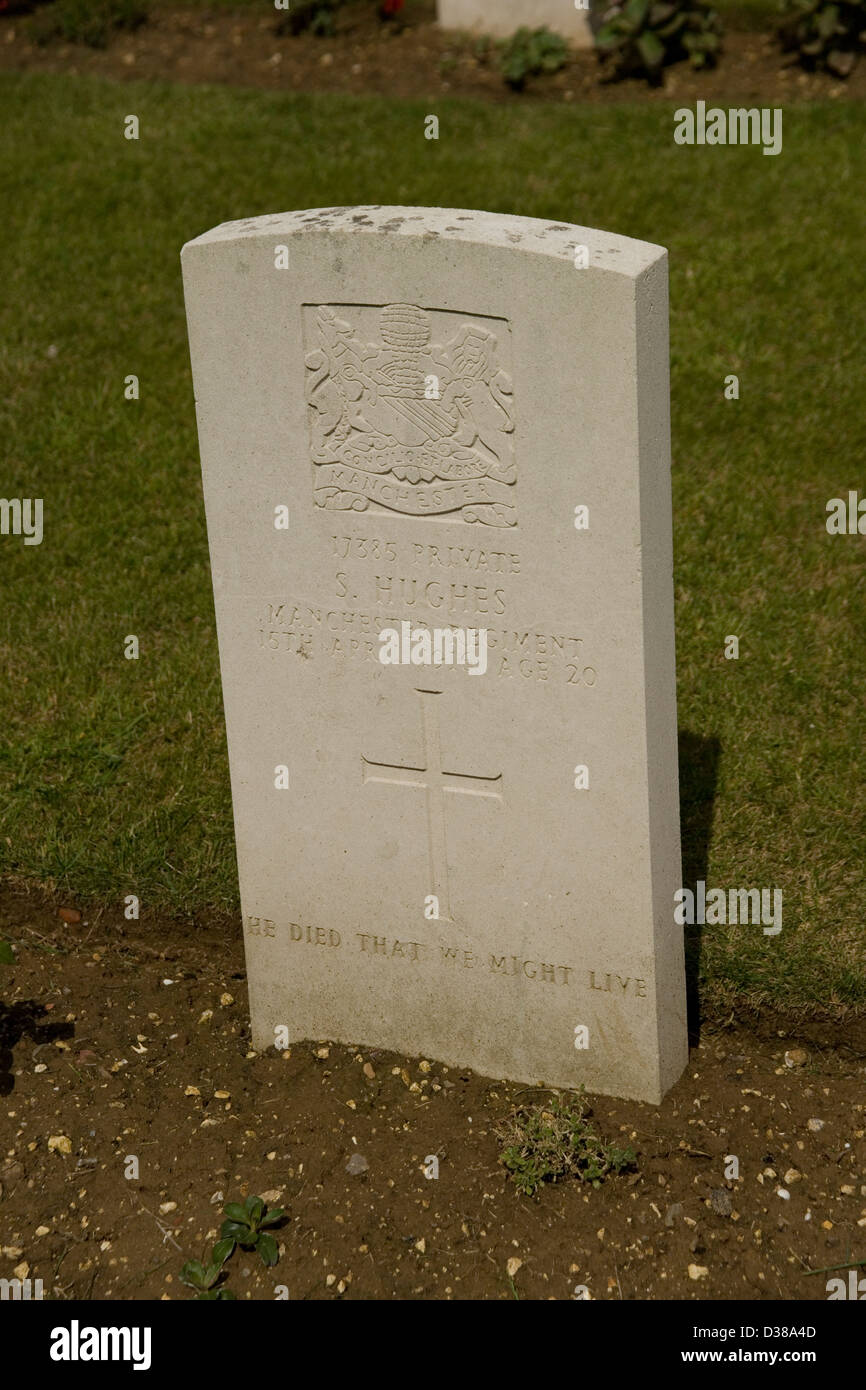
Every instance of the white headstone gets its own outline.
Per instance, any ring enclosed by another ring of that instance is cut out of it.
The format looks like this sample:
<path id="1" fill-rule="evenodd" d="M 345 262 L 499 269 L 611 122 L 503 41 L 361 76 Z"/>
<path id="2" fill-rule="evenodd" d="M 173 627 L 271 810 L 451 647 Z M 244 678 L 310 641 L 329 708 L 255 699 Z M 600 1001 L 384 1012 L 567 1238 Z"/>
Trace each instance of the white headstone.
<path id="1" fill-rule="evenodd" d="M 464 210 L 349 206 L 225 223 L 183 247 L 183 265 L 220 651 L 255 1047 L 320 1038 L 419 1054 L 495 1076 L 659 1102 L 687 1061 L 682 929 L 674 924 L 674 894 L 680 883 L 669 444 L 667 258 L 663 248 L 571 225 Z"/>
<path id="2" fill-rule="evenodd" d="M 589 0 L 584 7 L 577 6 L 573 0 L 473 0 L 437 0 L 437 20 L 442 29 L 465 30 L 498 38 L 509 37 L 522 27 L 532 30 L 546 28 L 565 37 L 576 48 L 593 48 L 593 37 L 590 22 Z"/>

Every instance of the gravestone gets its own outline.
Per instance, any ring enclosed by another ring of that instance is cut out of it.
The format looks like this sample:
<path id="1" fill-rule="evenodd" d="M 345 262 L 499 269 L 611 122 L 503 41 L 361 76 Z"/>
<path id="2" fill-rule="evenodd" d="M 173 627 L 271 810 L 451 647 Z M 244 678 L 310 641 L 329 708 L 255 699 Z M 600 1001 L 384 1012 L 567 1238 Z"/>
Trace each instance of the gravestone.
<path id="1" fill-rule="evenodd" d="M 682 931 L 674 925 L 674 891 L 681 885 L 673 621 L 666 252 L 660 247 L 567 224 L 464 210 L 349 206 L 225 223 L 184 246 L 182 256 L 225 706 L 254 1046 L 321 1038 L 424 1056 L 498 1077 L 659 1102 L 687 1059 Z"/>
<path id="2" fill-rule="evenodd" d="M 496 38 L 507 38 L 523 27 L 530 29 L 546 28 L 563 36 L 576 48 L 593 48 L 593 38 L 589 8 L 580 8 L 571 0 L 494 0 L 437 0 L 437 20 L 442 29 L 464 30 Z"/>

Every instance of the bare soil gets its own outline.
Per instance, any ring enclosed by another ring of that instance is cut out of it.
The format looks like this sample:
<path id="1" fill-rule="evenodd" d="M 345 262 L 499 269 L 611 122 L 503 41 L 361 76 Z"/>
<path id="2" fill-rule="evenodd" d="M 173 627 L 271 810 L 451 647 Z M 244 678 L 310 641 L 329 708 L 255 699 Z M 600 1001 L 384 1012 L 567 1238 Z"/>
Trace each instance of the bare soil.
<path id="1" fill-rule="evenodd" d="M 286 1208 L 279 1264 L 268 1270 L 255 1255 L 235 1254 L 226 1269 L 238 1298 L 273 1300 L 280 1284 L 292 1299 L 569 1299 L 584 1285 L 593 1299 L 826 1300 L 826 1275 L 807 1272 L 866 1257 L 866 1037 L 861 1023 L 834 1034 L 833 1024 L 814 1020 L 799 1036 L 773 1018 L 753 1027 L 707 1022 L 684 1076 L 659 1108 L 600 1097 L 591 1101 L 598 1132 L 637 1149 L 637 1169 L 594 1190 L 576 1180 L 546 1185 L 535 1199 L 520 1196 L 500 1162 L 496 1126 L 533 1091 L 420 1059 L 316 1040 L 259 1055 L 251 1050 L 239 920 L 180 922 L 97 913 L 71 925 L 58 917 L 59 904 L 7 892 L 0 899 L 0 935 L 16 943 L 17 962 L 0 970 L 0 1277 L 39 1278 L 51 1299 L 182 1299 L 194 1296 L 177 1279 L 183 1262 L 203 1256 L 222 1219 L 221 1204 L 254 1193 Z M 725 1155 L 738 1156 L 739 1180 L 725 1180 Z M 439 1179 L 424 1176 L 427 1156 L 439 1157 Z"/>
<path id="2" fill-rule="evenodd" d="M 654 88 L 641 79 L 605 82 L 595 53 L 575 51 L 559 73 L 529 79 L 524 93 L 515 93 L 503 82 L 494 50 L 485 58 L 472 36 L 444 32 L 435 24 L 433 0 L 405 24 L 379 21 L 373 3 L 338 10 L 334 36 L 278 34 L 276 13 L 160 7 L 138 31 L 117 34 L 104 51 L 60 42 L 38 47 L 29 36 L 27 22 L 19 15 L 0 15 L 0 70 L 34 70 L 88 74 L 114 79 L 160 79 L 191 83 L 221 83 L 283 91 L 339 91 L 421 99 L 457 94 L 511 104 L 536 100 L 559 102 L 681 101 L 690 104 L 702 97 L 710 104 L 731 98 L 765 106 L 826 97 L 859 100 L 866 98 L 866 62 L 861 61 L 845 83 L 825 73 L 805 73 L 794 56 L 782 52 L 774 35 L 767 32 L 728 32 L 717 69 L 695 73 L 686 62 L 667 68 L 662 86 Z"/>

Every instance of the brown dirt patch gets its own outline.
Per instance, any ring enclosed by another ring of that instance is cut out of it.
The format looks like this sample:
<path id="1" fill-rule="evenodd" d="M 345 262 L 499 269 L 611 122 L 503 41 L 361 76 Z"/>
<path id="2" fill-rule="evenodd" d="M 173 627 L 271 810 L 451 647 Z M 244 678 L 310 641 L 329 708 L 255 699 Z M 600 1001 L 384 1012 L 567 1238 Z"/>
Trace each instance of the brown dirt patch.
<path id="1" fill-rule="evenodd" d="M 0 1100 L 4 1137 L 0 1155 L 0 1278 L 23 1264 L 55 1299 L 180 1299 L 193 1297 L 177 1280 L 184 1260 L 199 1257 L 221 1221 L 221 1202 L 269 1192 L 287 1210 L 279 1265 L 268 1271 L 255 1256 L 234 1255 L 228 1281 L 240 1298 L 271 1300 L 282 1283 L 292 1299 L 568 1299 L 584 1284 L 594 1299 L 826 1299 L 825 1276 L 807 1277 L 806 1270 L 866 1258 L 866 1147 L 863 1039 L 800 1042 L 780 1027 L 707 1026 L 683 1078 L 660 1108 L 599 1097 L 592 1104 L 602 1138 L 629 1142 L 638 1150 L 638 1171 L 589 1190 L 576 1181 L 545 1187 L 536 1200 L 519 1196 L 499 1163 L 495 1126 L 526 1094 L 521 1088 L 408 1057 L 316 1041 L 292 1046 L 290 1056 L 251 1053 L 239 922 L 180 923 L 83 911 L 80 924 L 61 921 L 55 904 L 7 893 L 0 903 L 0 933 L 19 947 L 15 966 L 0 968 Z M 740 1181 L 725 1182 L 723 1158 L 738 1155 Z M 440 1178 L 428 1181 L 421 1168 L 431 1153 L 440 1157 Z M 792 1069 L 783 1054 L 804 1045 L 808 1060 Z M 362 1154 L 368 1167 L 356 1176 L 345 1169 L 351 1154 Z M 139 1158 L 139 1180 L 123 1176 L 129 1154 Z M 505 1268 L 511 1258 L 521 1260 L 512 1291 Z M 709 1271 L 694 1280 L 689 1265 Z"/>
<path id="2" fill-rule="evenodd" d="M 402 27 L 378 21 L 372 3 L 338 12 L 336 33 L 331 37 L 277 35 L 275 13 L 173 8 L 157 9 L 147 24 L 133 33 L 119 33 L 103 52 L 71 44 L 34 45 L 20 16 L 0 16 L 0 70 L 34 70 L 88 74 L 115 79 L 162 79 L 188 83 L 221 83 L 283 91 L 334 91 L 381 94 L 405 99 L 461 95 L 514 104 L 534 99 L 560 102 L 681 101 L 689 105 L 700 97 L 711 103 L 733 99 L 766 105 L 828 97 L 859 100 L 866 98 L 866 62 L 861 62 L 846 83 L 821 73 L 806 74 L 789 54 L 785 56 L 771 33 L 731 32 L 725 36 L 723 54 L 716 70 L 697 74 L 684 62 L 667 69 L 663 85 L 655 90 L 640 80 L 603 83 L 594 53 L 575 53 L 561 72 L 529 81 L 525 94 L 514 94 L 503 82 L 494 57 L 480 58 L 473 38 L 441 31 L 435 23 L 432 2 Z"/>

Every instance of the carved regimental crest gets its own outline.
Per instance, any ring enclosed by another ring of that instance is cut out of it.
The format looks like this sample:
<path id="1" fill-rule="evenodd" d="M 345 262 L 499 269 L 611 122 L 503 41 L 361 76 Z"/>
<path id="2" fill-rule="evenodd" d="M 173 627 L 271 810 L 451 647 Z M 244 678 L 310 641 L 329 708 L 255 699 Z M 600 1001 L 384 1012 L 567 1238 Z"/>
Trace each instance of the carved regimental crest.
<path id="1" fill-rule="evenodd" d="M 434 516 L 501 527 L 516 526 L 510 335 L 506 321 L 428 310 L 409 304 L 304 306 L 306 384 L 316 504 L 327 509 L 388 511 L 410 516 Z"/>

